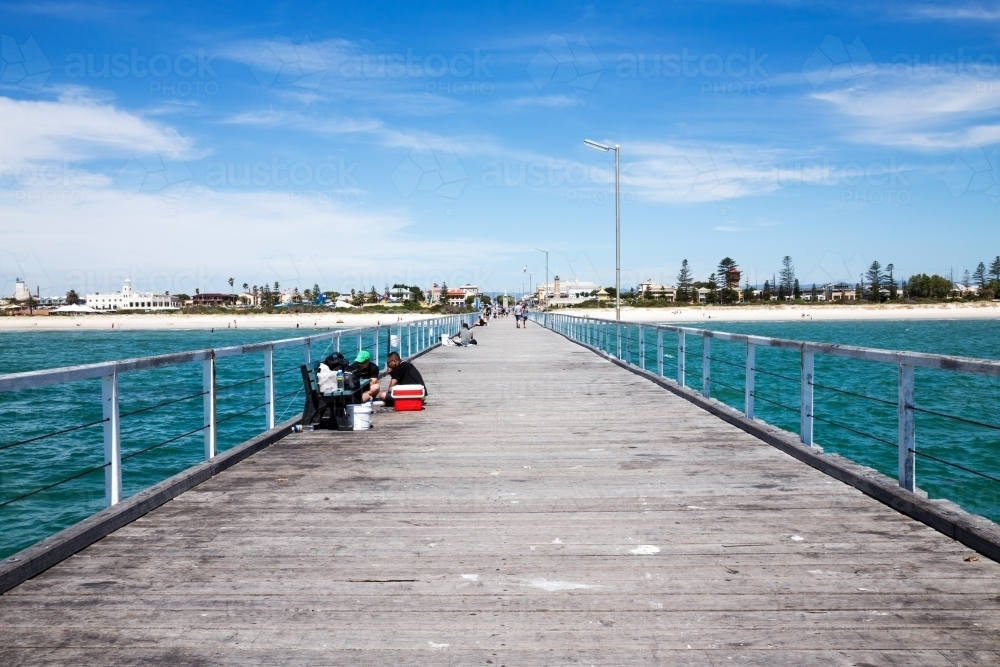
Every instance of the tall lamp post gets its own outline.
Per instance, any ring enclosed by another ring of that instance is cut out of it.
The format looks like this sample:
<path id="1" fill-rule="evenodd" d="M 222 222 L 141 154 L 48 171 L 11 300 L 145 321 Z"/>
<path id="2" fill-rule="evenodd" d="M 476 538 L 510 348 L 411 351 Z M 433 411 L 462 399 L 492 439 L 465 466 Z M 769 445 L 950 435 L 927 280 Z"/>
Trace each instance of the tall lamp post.
<path id="1" fill-rule="evenodd" d="M 619 165 L 620 149 L 619 145 L 610 146 L 598 143 L 588 139 L 584 139 L 584 144 L 589 147 L 605 152 L 613 150 L 615 154 L 615 223 L 616 245 L 616 279 L 615 283 L 616 297 L 616 322 L 620 322 L 620 200 L 620 170 Z M 618 335 L 618 357 L 621 358 L 621 346 L 620 335 Z"/>
<path id="2" fill-rule="evenodd" d="M 545 254 L 546 277 L 546 281 L 544 291 L 544 297 L 547 301 L 547 295 L 549 276 L 549 270 L 548 259 L 549 251 L 547 250 L 540 249 L 536 247 L 536 250 Z"/>
<path id="3" fill-rule="evenodd" d="M 529 294 L 533 293 L 532 292 L 532 273 L 528 271 L 528 267 L 525 265 L 523 272 L 528 274 L 529 278 L 528 286 Z"/>

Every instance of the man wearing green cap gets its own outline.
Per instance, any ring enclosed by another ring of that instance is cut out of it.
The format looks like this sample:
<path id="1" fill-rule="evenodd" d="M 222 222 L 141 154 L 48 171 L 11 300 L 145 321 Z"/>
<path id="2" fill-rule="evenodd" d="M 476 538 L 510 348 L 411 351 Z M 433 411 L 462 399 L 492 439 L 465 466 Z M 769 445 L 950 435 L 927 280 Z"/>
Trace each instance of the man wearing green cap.
<path id="1" fill-rule="evenodd" d="M 379 370 L 376 364 L 371 361 L 371 356 L 368 351 L 362 350 L 358 352 L 353 363 L 348 367 L 348 371 L 355 373 L 359 381 L 370 378 L 371 382 L 367 387 L 358 390 L 355 394 L 355 400 L 360 403 L 364 403 L 377 396 L 379 391 L 378 378 L 379 374 Z"/>

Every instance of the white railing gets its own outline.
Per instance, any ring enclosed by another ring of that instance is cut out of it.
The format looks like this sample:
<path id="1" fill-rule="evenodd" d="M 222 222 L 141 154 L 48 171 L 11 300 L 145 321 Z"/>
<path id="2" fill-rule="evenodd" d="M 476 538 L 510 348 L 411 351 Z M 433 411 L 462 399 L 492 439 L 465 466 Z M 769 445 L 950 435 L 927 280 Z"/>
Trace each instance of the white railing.
<path id="1" fill-rule="evenodd" d="M 217 429 L 216 400 L 217 394 L 216 361 L 224 358 L 255 354 L 261 354 L 263 375 L 247 381 L 263 381 L 262 403 L 236 415 L 263 408 L 265 417 L 260 432 L 275 428 L 274 351 L 301 347 L 304 363 L 311 363 L 311 344 L 329 340 L 340 352 L 342 340 L 356 337 L 356 350 L 364 349 L 363 340 L 369 338 L 373 360 L 377 363 L 392 350 L 407 358 L 439 344 L 441 334 L 456 335 L 462 322 L 472 323 L 479 314 L 462 314 L 419 320 L 393 325 L 339 330 L 303 337 L 84 365 L 0 375 L 0 393 L 39 388 L 90 379 L 101 379 L 102 418 L 100 422 L 56 430 L 50 434 L 30 438 L 22 442 L 0 443 L 0 449 L 29 444 L 85 426 L 103 425 L 104 465 L 7 500 L 0 502 L 1 507 L 103 468 L 105 473 L 105 500 L 107 507 L 120 503 L 122 484 L 122 452 L 119 377 L 126 373 L 198 362 L 202 363 L 202 427 L 184 436 L 204 430 L 204 460 L 212 459 L 217 453 Z"/>
<path id="2" fill-rule="evenodd" d="M 646 332 L 656 330 L 656 374 L 664 378 L 664 356 L 663 332 L 674 332 L 677 336 L 677 379 L 665 378 L 681 387 L 686 387 L 687 336 L 701 338 L 701 374 L 699 392 L 706 398 L 711 398 L 712 366 L 711 344 L 713 339 L 745 344 L 743 414 L 749 420 L 755 419 L 755 377 L 757 370 L 757 346 L 798 351 L 799 355 L 799 438 L 804 445 L 813 447 L 813 428 L 815 416 L 814 389 L 814 359 L 819 355 L 891 364 L 897 368 L 897 396 L 874 399 L 884 403 L 894 403 L 897 415 L 897 435 L 895 445 L 897 449 L 899 486 L 910 491 L 916 489 L 916 440 L 914 412 L 919 411 L 996 430 L 1000 429 L 998 425 L 916 408 L 914 368 L 923 368 L 964 373 L 995 378 L 1000 377 L 1000 361 L 792 340 L 650 323 L 628 323 L 547 312 L 531 314 L 531 319 L 603 354 L 632 362 L 632 331 L 638 331 L 639 365 L 643 370 L 654 371 L 646 368 Z M 962 465 L 925 454 L 932 460 L 996 482 L 1000 479 Z M 868 435 L 849 427 L 849 431 L 862 435 Z"/>

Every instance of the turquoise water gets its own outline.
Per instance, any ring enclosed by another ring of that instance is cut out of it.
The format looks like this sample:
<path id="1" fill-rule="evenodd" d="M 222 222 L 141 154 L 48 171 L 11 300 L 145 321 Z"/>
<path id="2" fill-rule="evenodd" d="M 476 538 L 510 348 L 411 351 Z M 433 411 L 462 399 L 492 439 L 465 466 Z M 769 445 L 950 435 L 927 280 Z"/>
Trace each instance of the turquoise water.
<path id="1" fill-rule="evenodd" d="M 933 498 L 948 498 L 967 510 L 1000 522 L 1000 484 L 981 475 L 1000 480 L 1000 387 L 996 378 L 918 368 L 915 372 L 916 468 L 917 486 Z M 897 368 L 893 365 L 816 355 L 814 373 L 814 442 L 828 452 L 837 453 L 896 479 L 897 473 Z M 993 359 L 1000 359 L 1000 321 L 941 321 L 809 322 L 703 323 L 700 328 L 744 334 Z M 799 432 L 799 354 L 795 351 L 756 347 L 756 417 L 793 433 Z M 742 411 L 744 399 L 745 344 L 713 339 L 710 347 L 712 397 Z M 686 385 L 700 390 L 702 354 L 701 338 L 686 337 Z M 677 335 L 664 332 L 664 375 L 677 379 Z M 640 364 L 637 326 L 631 325 L 623 345 L 632 364 Z M 656 369 L 655 329 L 644 329 L 646 369 Z M 954 417 L 981 423 L 972 424 Z"/>
<path id="2" fill-rule="evenodd" d="M 0 559 L 101 510 L 105 504 L 102 424 L 101 397 L 100 380 L 87 380 L 31 390 L 0 393 L 0 505 L 0 544 Z M 124 498 L 203 460 L 202 399 L 202 364 L 198 362 L 119 375 Z M 220 330 L 211 331 L 145 331 L 13 332 L 0 334 L 0 374 L 312 335 L 322 330 Z M 217 447 L 221 452 L 265 430 L 263 354 L 251 354 L 217 360 Z M 301 347 L 274 351 L 276 423 L 302 410 Z M 312 359 L 321 359 L 336 347 L 326 341 L 312 345 Z M 358 345 L 356 334 L 343 337 L 342 352 L 353 355 Z M 22 444 L 17 443 L 75 426 L 85 427 Z M 81 473 L 80 477 L 37 493 L 37 490 Z M 369 331 L 361 344 L 373 348 L 373 336 Z M 172 400 L 177 402 L 146 410 Z"/>

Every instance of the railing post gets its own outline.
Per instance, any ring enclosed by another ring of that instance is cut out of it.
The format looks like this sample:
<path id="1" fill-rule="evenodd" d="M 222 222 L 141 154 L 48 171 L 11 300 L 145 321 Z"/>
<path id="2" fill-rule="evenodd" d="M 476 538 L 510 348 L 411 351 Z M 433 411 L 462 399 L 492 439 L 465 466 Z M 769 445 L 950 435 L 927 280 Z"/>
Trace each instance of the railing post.
<path id="1" fill-rule="evenodd" d="M 615 330 L 616 334 L 616 344 L 617 358 L 620 359 L 622 358 L 621 332 L 621 324 L 616 322 Z"/>
<path id="2" fill-rule="evenodd" d="M 677 378 L 678 384 L 682 387 L 686 386 L 685 378 L 686 372 L 686 333 L 682 330 L 678 330 L 677 357 Z"/>
<path id="3" fill-rule="evenodd" d="M 657 354 L 657 372 L 660 377 L 664 377 L 664 365 L 663 342 L 663 330 L 659 328 L 657 330 L 657 340 L 656 344 Z"/>
<path id="4" fill-rule="evenodd" d="M 341 351 L 341 334 L 339 333 L 337 335 L 336 346 L 336 350 L 339 354 Z"/>
<path id="5" fill-rule="evenodd" d="M 121 498 L 121 454 L 119 408 L 118 384 L 116 371 L 102 377 L 102 409 L 104 421 L 103 429 L 104 441 L 105 478 L 106 506 L 110 507 L 120 502 Z"/>
<path id="6" fill-rule="evenodd" d="M 745 405 L 744 410 L 746 418 L 750 420 L 754 420 L 755 372 L 755 344 L 748 342 L 746 348 L 745 383 Z"/>
<path id="7" fill-rule="evenodd" d="M 802 350 L 800 360 L 801 367 L 800 380 L 800 438 L 803 444 L 812 446 L 813 436 L 813 390 L 814 354 L 810 351 Z"/>
<path id="8" fill-rule="evenodd" d="M 900 487 L 910 491 L 915 491 L 915 447 L 914 394 L 914 369 L 912 365 L 900 364 L 898 376 L 898 482 Z"/>
<path id="9" fill-rule="evenodd" d="M 274 427 L 275 418 L 274 401 L 273 357 L 273 349 L 269 348 L 264 351 L 264 393 L 266 408 L 266 427 L 268 430 Z"/>
<path id="10" fill-rule="evenodd" d="M 626 323 L 625 328 L 625 334 L 626 342 L 625 359 L 626 363 L 631 364 L 631 339 L 629 327 Z"/>
<path id="11" fill-rule="evenodd" d="M 311 347 L 308 340 L 303 343 L 303 363 L 307 365 L 311 363 Z"/>
<path id="12" fill-rule="evenodd" d="M 363 333 L 359 328 L 357 345 L 356 354 L 363 350 Z"/>
<path id="13" fill-rule="evenodd" d="M 709 336 L 702 334 L 702 341 L 703 346 L 702 355 L 702 394 L 705 398 L 709 398 L 711 393 L 710 386 L 710 361 L 711 339 Z"/>
<path id="14" fill-rule="evenodd" d="M 204 459 L 208 460 L 216 456 L 217 448 L 216 405 L 215 360 L 214 355 L 203 361 L 203 425 L 205 430 L 204 435 Z"/>
<path id="15" fill-rule="evenodd" d="M 380 327 L 377 325 L 374 330 L 374 336 L 375 340 L 374 345 L 374 351 L 373 360 L 377 368 L 381 365 L 379 363 L 380 341 Z"/>
<path id="16" fill-rule="evenodd" d="M 640 368 L 645 370 L 645 342 L 641 323 L 638 327 L 639 346 L 640 362 Z"/>

